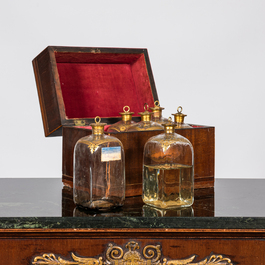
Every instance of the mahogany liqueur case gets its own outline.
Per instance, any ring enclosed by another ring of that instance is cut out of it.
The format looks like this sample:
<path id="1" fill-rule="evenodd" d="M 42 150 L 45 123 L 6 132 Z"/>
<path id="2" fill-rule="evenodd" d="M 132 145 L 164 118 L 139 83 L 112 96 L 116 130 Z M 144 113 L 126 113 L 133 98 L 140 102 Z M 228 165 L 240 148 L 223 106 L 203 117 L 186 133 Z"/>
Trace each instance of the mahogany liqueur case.
<path id="1" fill-rule="evenodd" d="M 113 124 L 121 119 L 119 114 L 125 106 L 129 106 L 131 111 L 134 112 L 133 120 L 140 121 L 138 113 L 143 111 L 145 102 L 152 108 L 158 97 L 147 49 L 75 47 L 49 46 L 33 59 L 33 64 L 43 121 L 45 136 L 63 136 L 63 166 L 62 179 L 65 185 L 72 186 L 73 178 L 73 151 L 77 140 L 84 136 L 91 134 L 91 130 L 88 125 L 93 122 L 96 116 L 100 116 L 102 121 L 109 124 Z M 214 180 L 214 155 L 215 149 L 214 126 L 191 125 L 193 128 L 177 129 L 176 132 L 189 139 L 193 145 L 194 151 L 195 196 L 208 195 L 213 194 Z M 123 143 L 125 154 L 126 180 L 126 197 L 141 195 L 142 189 L 142 164 L 144 144 L 149 138 L 163 131 L 141 131 L 139 132 L 112 132 L 107 134 L 117 137 Z M 171 107 L 174 111 L 177 106 Z"/>

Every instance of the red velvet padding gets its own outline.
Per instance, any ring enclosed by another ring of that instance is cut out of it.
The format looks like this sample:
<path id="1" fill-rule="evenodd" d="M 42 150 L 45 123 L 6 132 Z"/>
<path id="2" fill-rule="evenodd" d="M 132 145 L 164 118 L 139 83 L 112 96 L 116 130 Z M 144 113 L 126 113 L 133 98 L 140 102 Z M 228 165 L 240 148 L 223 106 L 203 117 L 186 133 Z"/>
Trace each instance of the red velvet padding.
<path id="1" fill-rule="evenodd" d="M 94 118 L 95 116 L 106 117 L 118 117 L 124 106 L 128 105 L 131 111 L 135 112 L 134 116 L 138 116 L 138 112 L 142 112 L 145 103 L 153 107 L 153 95 L 151 89 L 149 77 L 147 71 L 144 55 L 126 54 L 111 57 L 111 54 L 101 54 L 97 55 L 93 54 L 93 58 L 90 63 L 90 57 L 85 57 L 85 62 L 81 63 L 82 55 L 81 53 L 78 62 L 65 62 L 60 55 L 57 65 L 61 86 L 63 99 L 67 118 Z"/>
<path id="2" fill-rule="evenodd" d="M 90 126 L 75 126 L 75 128 L 80 128 L 85 129 L 92 130 L 92 127 Z M 105 125 L 104 127 L 104 131 L 107 132 L 108 128 L 112 125 Z"/>

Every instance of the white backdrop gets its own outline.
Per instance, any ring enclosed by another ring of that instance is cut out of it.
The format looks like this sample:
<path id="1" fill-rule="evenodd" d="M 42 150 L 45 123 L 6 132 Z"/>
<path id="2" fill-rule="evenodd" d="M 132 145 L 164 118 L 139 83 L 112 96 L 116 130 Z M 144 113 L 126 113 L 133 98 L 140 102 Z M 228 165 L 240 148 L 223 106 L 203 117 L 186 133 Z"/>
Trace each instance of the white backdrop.
<path id="1" fill-rule="evenodd" d="M 80 0 L 76 1 L 62 0 L 47 0 L 43 1 L 29 0 L 15 0 L 1 2 L 0 17 L 1 40 L 0 77 L 1 96 L 0 101 L 0 119 L 1 123 L 0 140 L 0 177 L 60 177 L 62 172 L 62 137 L 45 138 L 31 60 L 48 45 L 69 46 L 140 48 L 148 49 L 156 85 L 161 105 L 165 107 L 164 116 L 175 113 L 179 105 L 183 105 L 183 112 L 187 114 L 186 122 L 207 125 L 214 125 L 216 129 L 216 178 L 264 178 L 265 126 L 264 122 L 265 48 L 265 0 L 136 0 L 132 1 L 118 0 Z"/>

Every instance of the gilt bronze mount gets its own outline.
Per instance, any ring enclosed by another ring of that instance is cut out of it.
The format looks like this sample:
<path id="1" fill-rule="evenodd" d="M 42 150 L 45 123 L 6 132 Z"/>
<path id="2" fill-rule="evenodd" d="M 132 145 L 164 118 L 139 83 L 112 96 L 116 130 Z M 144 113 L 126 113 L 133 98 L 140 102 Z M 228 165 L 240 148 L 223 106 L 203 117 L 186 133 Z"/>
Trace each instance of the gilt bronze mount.
<path id="1" fill-rule="evenodd" d="M 192 255 L 192 256 L 186 259 L 174 260 L 169 260 L 165 258 L 162 259 L 161 245 L 148 245 L 143 248 L 142 255 L 139 251 L 140 247 L 138 243 L 134 241 L 131 241 L 126 244 L 127 252 L 121 247 L 110 243 L 106 252 L 104 260 L 102 257 L 96 258 L 89 258 L 79 257 L 72 253 L 72 261 L 63 259 L 55 254 L 44 254 L 40 256 L 35 257 L 33 263 L 31 264 L 40 265 L 48 264 L 53 265 L 57 264 L 80 265 L 178 265 L 182 264 L 191 265 L 233 265 L 232 261 L 228 258 L 221 255 L 212 255 L 199 262 L 194 262 L 196 255 Z"/>

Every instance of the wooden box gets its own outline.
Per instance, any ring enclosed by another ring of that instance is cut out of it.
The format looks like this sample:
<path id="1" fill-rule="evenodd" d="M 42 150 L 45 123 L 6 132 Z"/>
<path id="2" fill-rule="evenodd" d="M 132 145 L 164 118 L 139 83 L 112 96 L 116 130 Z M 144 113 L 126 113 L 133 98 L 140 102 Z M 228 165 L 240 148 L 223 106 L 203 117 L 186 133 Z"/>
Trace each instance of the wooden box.
<path id="1" fill-rule="evenodd" d="M 104 48 L 68 47 L 49 46 L 33 60 L 33 64 L 42 114 L 45 136 L 54 136 L 63 135 L 63 183 L 72 187 L 73 175 L 73 151 L 76 141 L 82 137 L 90 134 L 91 130 L 86 127 L 94 120 L 95 116 L 100 116 L 103 122 L 112 124 L 120 120 L 119 113 L 126 104 L 136 114 L 132 117 L 136 121 L 140 120 L 138 113 L 142 111 L 145 103 L 152 107 L 158 98 L 147 50 L 143 49 Z M 195 156 L 195 196 L 213 193 L 214 181 L 214 127 L 192 125 L 193 128 L 176 130 L 178 133 L 188 138 L 193 145 Z M 160 131 L 109 133 L 122 141 L 125 151 L 126 175 L 126 196 L 132 196 L 141 195 L 142 185 L 142 158 L 144 144 L 150 137 L 162 133 Z"/>

